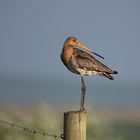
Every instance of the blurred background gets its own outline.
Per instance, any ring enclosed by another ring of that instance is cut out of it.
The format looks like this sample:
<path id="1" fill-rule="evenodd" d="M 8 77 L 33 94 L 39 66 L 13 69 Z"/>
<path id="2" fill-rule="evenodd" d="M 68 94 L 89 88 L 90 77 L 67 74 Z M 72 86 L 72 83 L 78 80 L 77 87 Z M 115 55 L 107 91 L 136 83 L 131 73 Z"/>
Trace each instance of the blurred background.
<path id="1" fill-rule="evenodd" d="M 61 133 L 63 126 L 63 112 L 71 110 L 79 110 L 81 87 L 80 77 L 70 72 L 65 68 L 60 59 L 61 52 L 65 39 L 70 36 L 75 36 L 85 45 L 106 58 L 104 60 L 98 59 L 110 67 L 119 72 L 114 81 L 111 81 L 103 77 L 85 77 L 87 87 L 86 104 L 88 115 L 88 129 L 87 131 L 88 139 L 98 139 L 125 140 L 140 139 L 140 100 L 140 77 L 139 73 L 140 69 L 139 56 L 140 48 L 140 0 L 92 0 L 73 0 L 69 1 L 63 0 L 56 1 L 42 0 L 41 1 L 33 0 L 28 1 L 14 0 L 0 0 L 0 119 L 5 119 L 9 121 L 13 120 L 29 126 L 33 126 L 50 131 Z M 0 124 L 0 139 L 4 140 L 13 137 L 13 139 L 40 139 L 40 137 L 32 136 L 28 133 L 25 137 L 25 133 Z"/>

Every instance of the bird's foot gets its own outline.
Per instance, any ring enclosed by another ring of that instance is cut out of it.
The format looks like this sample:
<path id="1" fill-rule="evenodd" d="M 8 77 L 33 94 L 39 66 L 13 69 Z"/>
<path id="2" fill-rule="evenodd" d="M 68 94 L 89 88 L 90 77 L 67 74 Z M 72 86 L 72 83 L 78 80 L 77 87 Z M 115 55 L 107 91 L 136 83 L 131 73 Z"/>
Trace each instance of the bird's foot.
<path id="1" fill-rule="evenodd" d="M 81 109 L 80 107 L 80 112 L 86 112 L 86 110 L 83 106 Z"/>

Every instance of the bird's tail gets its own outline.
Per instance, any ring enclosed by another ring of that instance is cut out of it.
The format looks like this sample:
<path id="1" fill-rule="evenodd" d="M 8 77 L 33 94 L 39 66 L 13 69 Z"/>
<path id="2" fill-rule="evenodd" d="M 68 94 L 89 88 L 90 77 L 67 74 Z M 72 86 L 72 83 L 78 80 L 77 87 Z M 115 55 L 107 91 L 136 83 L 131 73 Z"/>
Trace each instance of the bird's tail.
<path id="1" fill-rule="evenodd" d="M 101 73 L 104 75 L 102 76 L 104 76 L 110 79 L 110 80 L 114 80 L 113 76 L 109 75 L 112 74 L 118 74 L 118 72 L 116 71 L 114 71 L 110 73 L 106 72 Z"/>
<path id="2" fill-rule="evenodd" d="M 114 72 L 110 74 L 118 74 L 118 71 L 112 71 Z"/>

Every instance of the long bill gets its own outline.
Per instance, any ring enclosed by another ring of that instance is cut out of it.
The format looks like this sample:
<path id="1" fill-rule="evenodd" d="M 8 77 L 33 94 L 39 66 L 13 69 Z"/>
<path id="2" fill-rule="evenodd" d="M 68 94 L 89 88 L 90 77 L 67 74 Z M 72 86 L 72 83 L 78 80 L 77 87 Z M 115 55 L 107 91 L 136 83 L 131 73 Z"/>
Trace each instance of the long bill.
<path id="1" fill-rule="evenodd" d="M 99 57 L 103 59 L 105 58 L 95 52 L 89 48 L 88 48 L 84 45 L 79 43 L 78 46 L 79 47 L 90 52 Z"/>

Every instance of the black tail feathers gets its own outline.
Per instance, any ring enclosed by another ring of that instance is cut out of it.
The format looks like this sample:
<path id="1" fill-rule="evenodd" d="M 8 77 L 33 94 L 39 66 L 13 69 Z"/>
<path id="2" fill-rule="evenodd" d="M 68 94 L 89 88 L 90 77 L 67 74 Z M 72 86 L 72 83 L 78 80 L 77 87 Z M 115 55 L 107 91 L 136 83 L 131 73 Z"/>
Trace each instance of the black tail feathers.
<path id="1" fill-rule="evenodd" d="M 112 75 L 113 74 L 118 74 L 118 72 L 117 71 L 113 71 Z"/>
<path id="2" fill-rule="evenodd" d="M 112 74 L 118 74 L 118 72 L 117 71 L 113 71 L 112 73 L 103 72 L 103 76 L 104 76 L 110 79 L 110 80 L 114 80 L 113 76 L 109 75 Z"/>
<path id="3" fill-rule="evenodd" d="M 114 78 L 110 75 L 107 73 L 103 72 L 103 76 L 104 76 L 110 79 L 110 80 L 114 80 Z"/>

